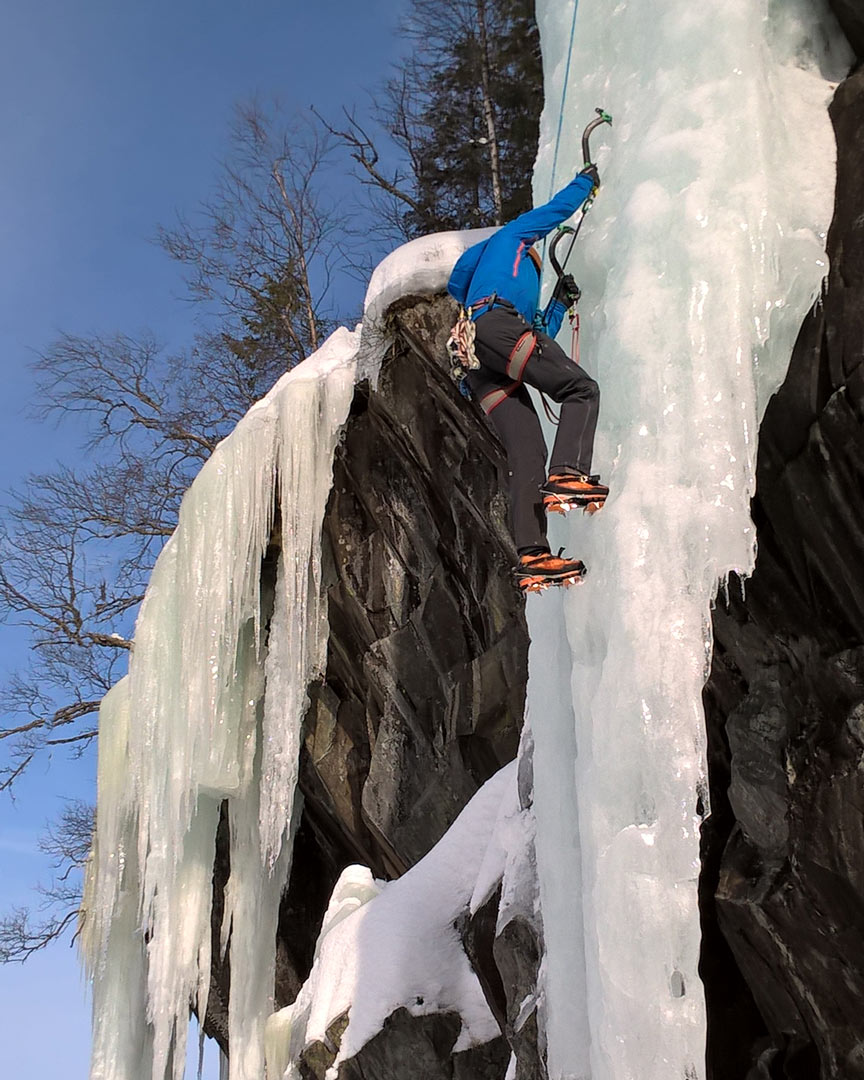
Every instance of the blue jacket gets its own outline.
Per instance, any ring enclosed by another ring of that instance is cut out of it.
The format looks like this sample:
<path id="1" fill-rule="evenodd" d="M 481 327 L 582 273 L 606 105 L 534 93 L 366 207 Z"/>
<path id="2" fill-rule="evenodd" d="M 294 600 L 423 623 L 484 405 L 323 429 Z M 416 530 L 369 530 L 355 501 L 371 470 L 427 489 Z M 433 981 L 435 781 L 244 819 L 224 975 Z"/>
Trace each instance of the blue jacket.
<path id="1" fill-rule="evenodd" d="M 466 250 L 458 260 L 448 282 L 448 292 L 465 307 L 474 306 L 478 301 L 495 293 L 499 298 L 508 300 L 530 325 L 534 323 L 539 299 L 540 281 L 536 266 L 528 255 L 528 250 L 534 243 L 572 215 L 590 194 L 593 185 L 590 177 L 578 175 L 546 204 L 523 214 L 503 226 L 492 236 Z M 560 327 L 566 308 L 559 300 L 551 303 L 546 323 L 539 328 L 554 337 Z M 475 318 L 487 310 L 485 304 L 472 314 Z"/>

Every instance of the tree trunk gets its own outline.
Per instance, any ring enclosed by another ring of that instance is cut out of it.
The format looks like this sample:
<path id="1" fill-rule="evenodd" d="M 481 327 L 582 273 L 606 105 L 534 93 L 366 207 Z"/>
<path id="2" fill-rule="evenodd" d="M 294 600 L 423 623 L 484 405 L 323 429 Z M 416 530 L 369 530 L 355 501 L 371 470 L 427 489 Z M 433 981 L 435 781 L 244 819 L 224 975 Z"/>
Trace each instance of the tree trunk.
<path id="1" fill-rule="evenodd" d="M 480 51 L 480 63 L 483 109 L 488 139 L 493 200 L 495 211 L 495 222 L 499 225 L 503 224 L 503 214 L 499 154 L 496 126 L 490 88 L 490 68 L 486 22 L 486 0 L 475 0 Z"/>

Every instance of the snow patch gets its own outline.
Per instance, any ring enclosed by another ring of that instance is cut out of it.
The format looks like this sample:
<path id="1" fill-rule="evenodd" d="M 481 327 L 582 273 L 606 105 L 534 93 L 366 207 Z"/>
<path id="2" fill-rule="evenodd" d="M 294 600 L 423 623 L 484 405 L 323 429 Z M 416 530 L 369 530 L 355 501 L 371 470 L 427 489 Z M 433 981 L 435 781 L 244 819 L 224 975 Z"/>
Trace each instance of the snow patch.
<path id="1" fill-rule="evenodd" d="M 275 1014 L 267 1025 L 268 1076 L 299 1080 L 298 1058 L 306 1046 L 325 1039 L 328 1027 L 339 1017 L 348 1014 L 348 1024 L 328 1080 L 335 1078 L 339 1063 L 354 1056 L 400 1006 L 416 1016 L 457 1011 L 464 1025 L 453 1051 L 465 1050 L 501 1035 L 466 956 L 456 922 L 471 913 L 493 892 L 533 834 L 530 810 L 518 808 L 516 761 L 500 770 L 475 795 L 436 846 L 404 876 L 390 883 L 373 882 L 365 867 L 348 867 L 336 885 L 316 949 L 316 961 L 295 1003 Z"/>

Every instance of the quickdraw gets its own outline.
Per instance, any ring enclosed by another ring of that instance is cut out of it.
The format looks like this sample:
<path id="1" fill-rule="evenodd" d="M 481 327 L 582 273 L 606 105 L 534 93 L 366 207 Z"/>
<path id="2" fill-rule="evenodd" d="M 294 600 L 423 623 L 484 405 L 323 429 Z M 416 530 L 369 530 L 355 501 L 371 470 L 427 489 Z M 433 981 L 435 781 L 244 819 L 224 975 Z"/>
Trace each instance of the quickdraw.
<path id="1" fill-rule="evenodd" d="M 459 315 L 452 329 L 447 344 L 447 350 L 451 363 L 451 377 L 457 384 L 461 383 L 467 373 L 480 368 L 480 363 L 476 356 L 474 344 L 476 335 L 476 327 L 471 317 L 471 308 L 466 310 L 460 306 Z"/>

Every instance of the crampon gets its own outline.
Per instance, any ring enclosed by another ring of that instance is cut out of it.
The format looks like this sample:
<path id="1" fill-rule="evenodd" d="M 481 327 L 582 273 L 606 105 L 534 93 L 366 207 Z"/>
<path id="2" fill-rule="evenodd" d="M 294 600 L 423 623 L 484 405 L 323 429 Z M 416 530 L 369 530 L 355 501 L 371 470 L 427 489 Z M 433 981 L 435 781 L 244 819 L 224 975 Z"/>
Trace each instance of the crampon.
<path id="1" fill-rule="evenodd" d="M 586 573 L 586 566 L 579 560 L 563 557 L 560 551 L 556 557 L 549 552 L 538 554 L 521 556 L 519 565 L 514 571 L 519 589 L 526 593 L 544 591 L 551 586 L 568 587 L 580 583 Z"/>
<path id="2" fill-rule="evenodd" d="M 548 512 L 565 514 L 576 507 L 586 513 L 593 514 L 603 507 L 608 493 L 608 487 L 599 483 L 599 476 L 573 475 L 551 475 L 548 481 L 541 487 L 544 509 Z"/>
<path id="3" fill-rule="evenodd" d="M 566 514 L 575 509 L 580 509 L 585 513 L 592 515 L 604 507 L 605 499 L 595 499 L 585 503 L 572 497 L 565 497 L 555 494 L 544 495 L 543 504 L 547 513 L 555 513 Z"/>

